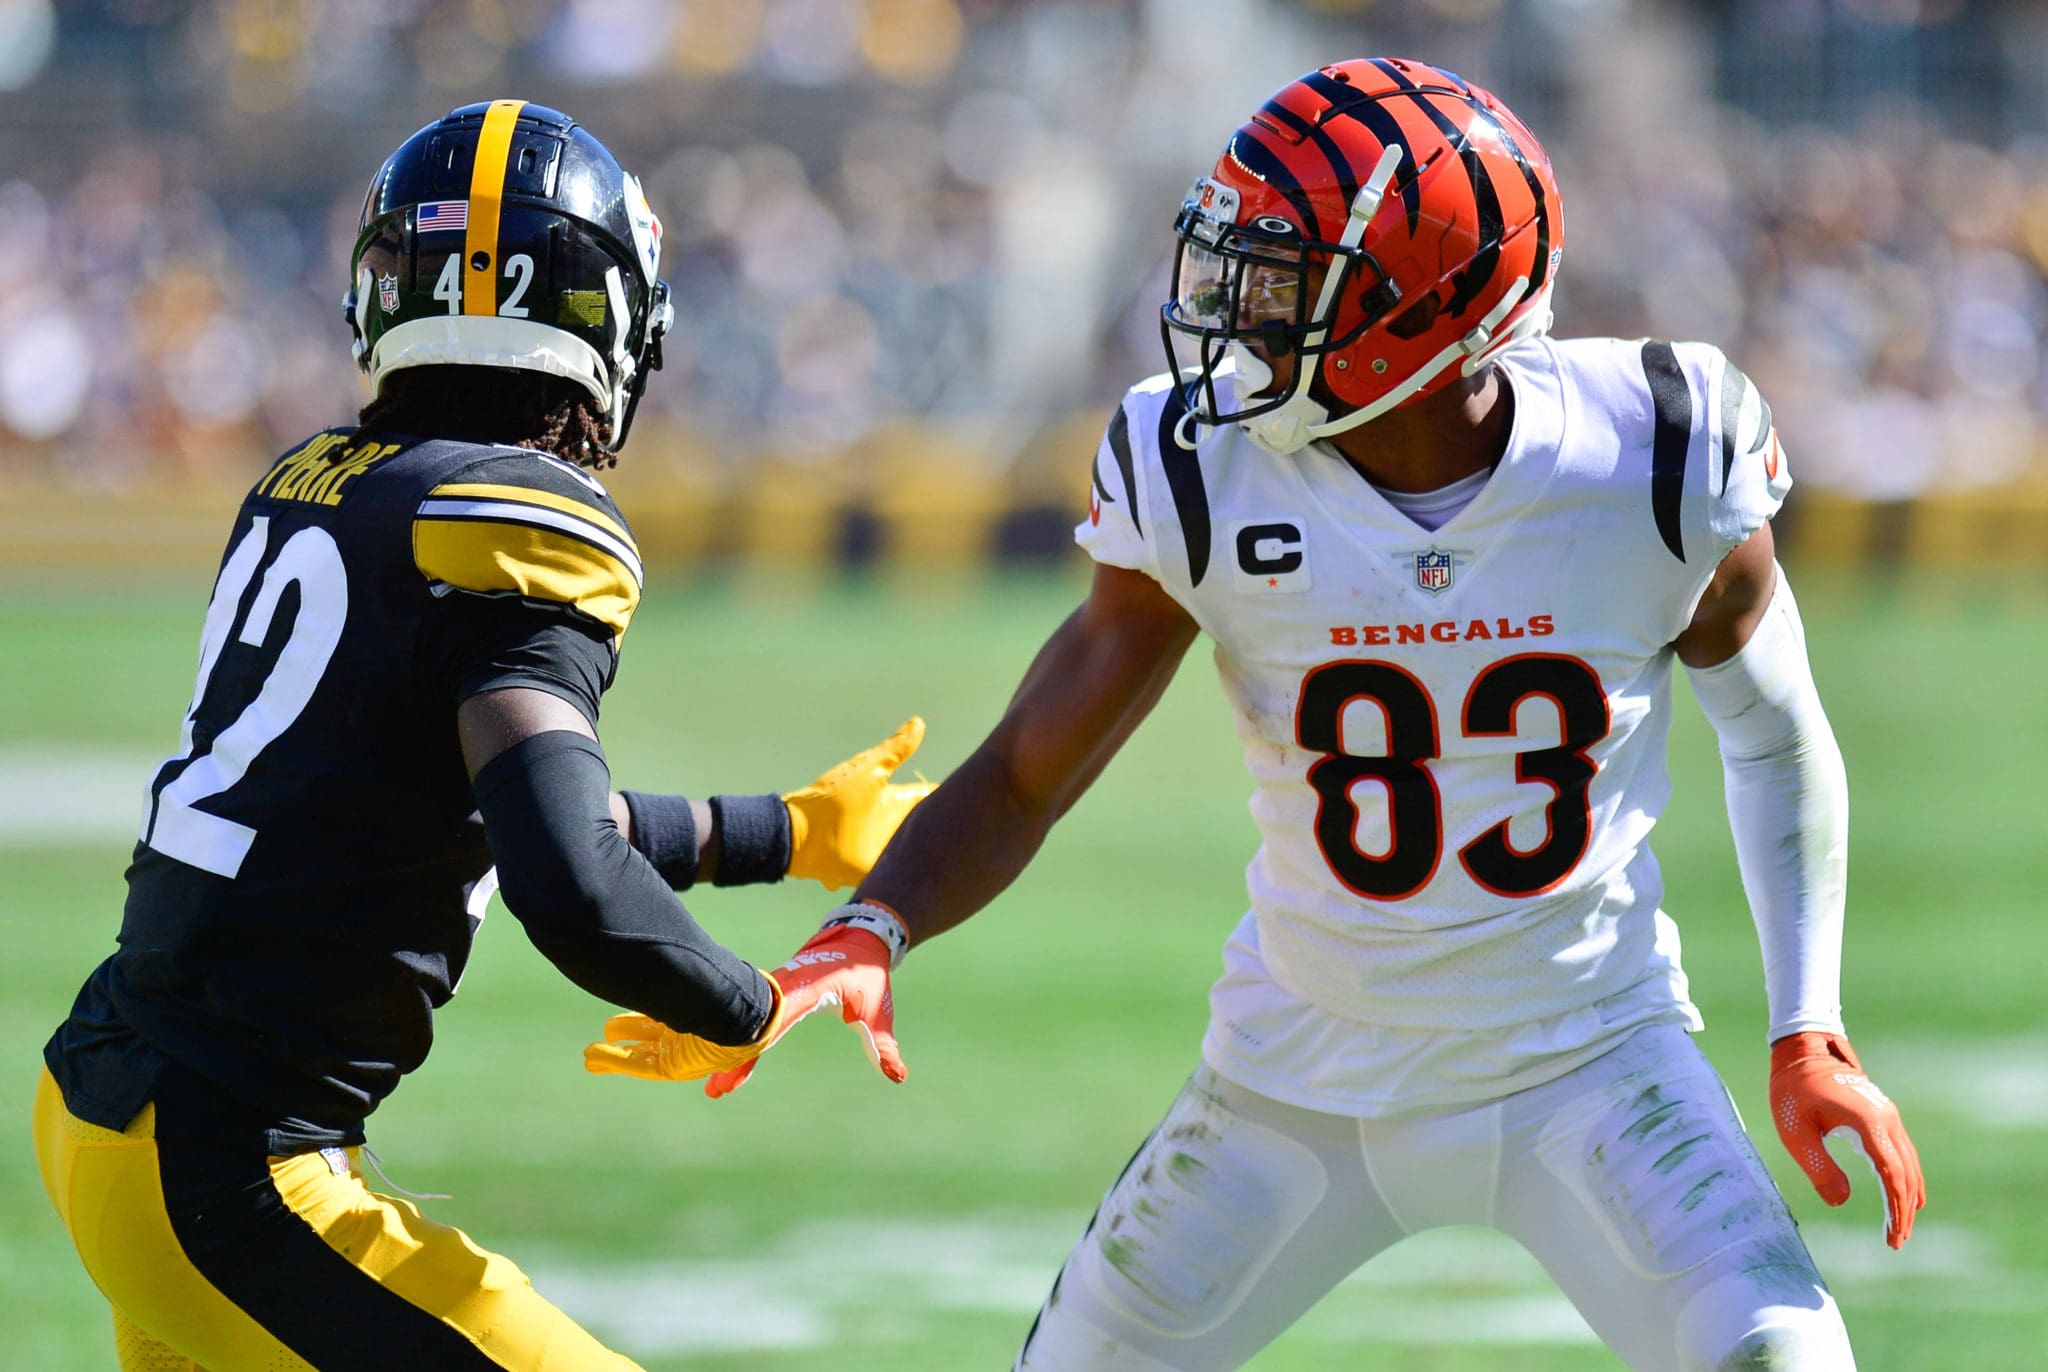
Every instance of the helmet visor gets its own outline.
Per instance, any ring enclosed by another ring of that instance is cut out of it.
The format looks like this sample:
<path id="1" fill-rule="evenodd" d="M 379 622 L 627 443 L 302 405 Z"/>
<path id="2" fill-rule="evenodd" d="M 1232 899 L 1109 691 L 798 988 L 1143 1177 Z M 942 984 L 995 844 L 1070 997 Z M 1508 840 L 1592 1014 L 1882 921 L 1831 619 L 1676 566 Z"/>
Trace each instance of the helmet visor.
<path id="1" fill-rule="evenodd" d="M 1334 302 L 1342 292 L 1386 293 L 1389 302 L 1399 298 L 1371 256 L 1358 247 L 1304 239 L 1285 219 L 1258 219 L 1247 225 L 1226 224 L 1193 208 L 1193 197 L 1176 224 L 1179 241 L 1168 299 L 1161 310 L 1162 334 L 1171 369 L 1181 380 L 1190 410 L 1201 423 L 1229 423 L 1267 413 L 1289 400 L 1310 370 L 1304 360 L 1353 341 L 1358 328 L 1339 339 L 1328 338 L 1330 320 L 1315 317 L 1319 300 L 1326 294 Z M 1245 348 L 1283 375 L 1274 389 L 1227 396 L 1215 383 L 1241 370 L 1231 365 L 1232 345 Z M 1337 273 L 1333 291 L 1325 274 Z"/>
<path id="2" fill-rule="evenodd" d="M 1299 260 L 1284 264 L 1230 255 L 1194 240 L 1183 240 L 1175 277 L 1175 294 L 1170 307 L 1176 320 L 1199 330 L 1257 334 L 1269 321 L 1294 326 L 1303 320 L 1305 291 L 1304 266 Z"/>

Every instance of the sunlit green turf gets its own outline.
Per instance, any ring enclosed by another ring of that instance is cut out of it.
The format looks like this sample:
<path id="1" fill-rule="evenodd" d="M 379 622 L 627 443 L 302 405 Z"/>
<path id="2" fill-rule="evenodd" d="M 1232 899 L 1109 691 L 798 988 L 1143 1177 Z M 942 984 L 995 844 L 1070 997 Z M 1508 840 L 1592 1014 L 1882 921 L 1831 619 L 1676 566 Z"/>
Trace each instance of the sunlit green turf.
<path id="1" fill-rule="evenodd" d="M 918 952 L 898 979 L 899 1026 L 912 1079 L 893 1088 L 872 1072 L 849 1033 L 807 1024 L 731 1099 L 582 1073 L 578 1052 L 606 1011 L 553 973 L 496 907 L 430 1061 L 373 1120 L 372 1137 L 397 1184 L 455 1195 L 428 1208 L 514 1258 L 650 1368 L 956 1369 L 1005 1367 L 1070 1239 L 1194 1062 L 1219 943 L 1243 909 L 1242 868 L 1254 845 L 1233 733 L 1201 646 L 1163 704 L 1014 889 L 978 922 Z M 1815 666 L 1851 765 L 1854 871 L 1844 997 L 1865 1061 L 1906 1110 L 1928 1168 L 1932 1202 L 1906 1255 L 1884 1253 L 1867 1182 L 1842 1217 L 1824 1210 L 1770 1138 L 1760 1143 L 1830 1269 L 1865 1369 L 2039 1366 L 2048 1340 L 2048 1160 L 2048 940 L 2038 894 L 2048 883 L 2048 720 L 2038 703 L 2048 660 L 2048 590 L 1850 582 L 1800 579 Z M 920 768 L 940 777 L 991 724 L 1035 647 L 1081 593 L 1074 577 L 768 588 L 736 576 L 656 585 L 635 623 L 603 726 L 619 784 L 688 791 L 787 789 L 919 711 L 932 727 Z M 104 1310 L 41 1196 L 25 1127 L 38 1047 L 116 930 L 126 844 L 113 836 L 22 847 L 0 839 L 0 1034 L 14 1087 L 0 1118 L 0 1273 L 9 1291 L 0 1363 L 55 1369 L 111 1367 Z M 0 753 L 62 745 L 134 757 L 137 798 L 149 756 L 170 751 L 190 684 L 203 586 L 66 599 L 0 592 L 0 648 L 8 667 Z M 1616 1365 L 1584 1341 L 1475 1343 L 1480 1313 L 1550 1297 L 1507 1245 L 1469 1237 L 1382 1258 L 1254 1364 L 1257 1368 L 1582 1369 Z M 1711 736 L 1683 698 L 1672 750 L 1677 794 L 1655 839 L 1713 1055 L 1751 1120 L 1763 1122 L 1762 976 L 1730 851 Z M 814 885 L 693 893 L 690 905 L 719 936 L 753 959 L 779 961 L 833 900 Z M 674 1331 L 746 1323 L 714 1348 Z M 1442 1338 L 1417 1334 L 1417 1308 L 1443 1312 Z"/>

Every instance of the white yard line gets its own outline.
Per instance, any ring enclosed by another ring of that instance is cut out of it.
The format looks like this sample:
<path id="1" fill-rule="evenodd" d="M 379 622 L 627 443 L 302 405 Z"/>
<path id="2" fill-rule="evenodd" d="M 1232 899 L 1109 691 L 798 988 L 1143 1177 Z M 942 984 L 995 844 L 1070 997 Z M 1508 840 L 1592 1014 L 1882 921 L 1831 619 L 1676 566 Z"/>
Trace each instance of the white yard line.
<path id="1" fill-rule="evenodd" d="M 79 842 L 132 840 L 138 828 L 145 786 L 165 754 L 73 744 L 0 744 L 0 848 Z"/>
<path id="2" fill-rule="evenodd" d="M 560 1253 L 524 1264 L 539 1289 L 622 1350 L 646 1356 L 708 1356 L 763 1349 L 797 1351 L 839 1344 L 873 1345 L 915 1341 L 926 1322 L 945 1311 L 971 1311 L 1011 1317 L 1020 1339 L 1085 1217 L 1024 1211 L 939 1219 L 841 1219 L 798 1226 L 746 1257 L 595 1263 Z M 1292 1337 L 1314 1344 L 1456 1346 L 1592 1344 L 1595 1336 L 1525 1250 L 1496 1234 L 1459 1228 L 1420 1235 L 1360 1270 L 1306 1316 Z M 2041 1275 L 1998 1270 L 1988 1242 L 1971 1232 L 1924 1225 L 1904 1253 L 1892 1253 L 1866 1228 L 1831 1222 L 1807 1225 L 1803 1232 L 1838 1296 L 1850 1307 L 1910 1303 L 1915 1309 L 2012 1314 L 2034 1309 Z M 530 1254 L 531 1245 L 507 1243 L 505 1251 Z"/>
<path id="3" fill-rule="evenodd" d="M 731 1259 L 664 1259 L 603 1265 L 565 1257 L 521 1262 L 539 1290 L 605 1338 L 641 1355 L 711 1354 L 769 1348 L 790 1350 L 821 1347 L 845 1337 L 848 1322 L 871 1328 L 879 1299 L 907 1338 L 916 1338 L 921 1316 L 942 1311 L 982 1311 L 1016 1316 L 1020 1336 L 1086 1216 L 1001 1212 L 955 1219 L 839 1219 L 798 1226 L 765 1246 L 749 1242 L 750 1256 Z M 524 1253 L 527 1246 L 507 1244 L 504 1252 Z"/>
<path id="4" fill-rule="evenodd" d="M 1934 1108 L 1992 1130 L 2048 1130 L 2048 1032 L 1995 1038 L 1948 1035 L 1932 1031 L 1907 1037 L 1876 1040 L 1862 1050 L 1878 1079 L 1900 1104 L 1910 1123 L 1915 1108 Z"/>

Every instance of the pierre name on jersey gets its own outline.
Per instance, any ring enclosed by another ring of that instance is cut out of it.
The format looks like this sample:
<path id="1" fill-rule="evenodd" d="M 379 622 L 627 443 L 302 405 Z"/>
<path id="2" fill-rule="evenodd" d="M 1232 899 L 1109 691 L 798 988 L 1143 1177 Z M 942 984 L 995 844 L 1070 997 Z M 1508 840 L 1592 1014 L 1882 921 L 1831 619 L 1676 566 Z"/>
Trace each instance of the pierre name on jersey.
<path id="1" fill-rule="evenodd" d="M 179 750 L 153 777 L 130 876 L 121 951 L 100 968 L 74 1021 L 106 1021 L 222 1081 L 233 1081 L 274 1120 L 273 1149 L 355 1141 L 363 1117 L 428 1050 L 431 1010 L 453 994 L 491 887 L 490 856 L 454 727 L 458 703 L 472 690 L 531 685 L 571 700 L 593 718 L 640 594 L 641 567 L 628 527 L 602 486 L 571 465 L 530 450 L 346 429 L 318 434 L 279 458 L 255 484 L 239 512 L 206 615 L 200 669 Z M 133 1074 L 100 1094 L 146 1091 L 144 1076 Z"/>

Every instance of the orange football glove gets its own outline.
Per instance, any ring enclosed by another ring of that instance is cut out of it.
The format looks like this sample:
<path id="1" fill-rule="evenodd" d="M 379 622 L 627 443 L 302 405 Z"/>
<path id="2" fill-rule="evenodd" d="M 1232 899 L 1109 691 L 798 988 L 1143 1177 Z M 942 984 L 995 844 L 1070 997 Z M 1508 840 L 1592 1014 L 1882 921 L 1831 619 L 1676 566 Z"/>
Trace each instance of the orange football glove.
<path id="1" fill-rule="evenodd" d="M 1840 1206 L 1850 1197 L 1850 1182 L 1825 1149 L 1824 1139 L 1841 1130 L 1873 1166 L 1886 1196 L 1886 1243 L 1898 1250 L 1909 1238 L 1916 1213 L 1925 1203 L 1925 1184 L 1919 1160 L 1896 1107 L 1866 1076 L 1845 1037 L 1832 1033 L 1800 1032 L 1773 1043 L 1769 1092 L 1774 1122 L 1782 1142 L 1828 1206 Z"/>
<path id="2" fill-rule="evenodd" d="M 771 975 L 782 993 L 778 1013 L 753 1054 L 708 1076 L 704 1093 L 714 1099 L 735 1090 L 749 1078 L 761 1052 L 772 1046 L 789 1028 L 819 1009 L 838 1007 L 844 1022 L 860 1030 L 869 1059 L 891 1082 L 904 1082 L 908 1074 L 895 1038 L 890 974 L 892 950 L 882 937 L 866 929 L 835 924 L 820 930 Z"/>

